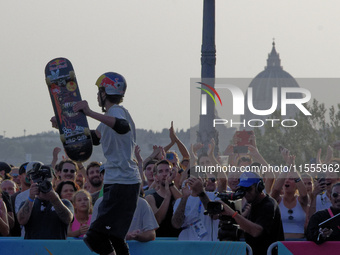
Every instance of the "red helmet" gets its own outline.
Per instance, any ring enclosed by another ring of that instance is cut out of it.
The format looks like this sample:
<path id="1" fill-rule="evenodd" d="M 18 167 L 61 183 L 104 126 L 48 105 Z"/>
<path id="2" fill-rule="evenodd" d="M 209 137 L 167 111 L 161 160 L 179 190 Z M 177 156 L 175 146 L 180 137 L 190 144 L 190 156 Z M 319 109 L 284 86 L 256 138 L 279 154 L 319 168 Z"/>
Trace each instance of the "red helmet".
<path id="1" fill-rule="evenodd" d="M 107 72 L 102 75 L 97 79 L 96 84 L 99 88 L 105 88 L 105 90 L 106 94 L 111 95 L 119 95 L 124 96 L 127 86 L 125 79 L 123 76 L 117 73 L 111 72 Z"/>

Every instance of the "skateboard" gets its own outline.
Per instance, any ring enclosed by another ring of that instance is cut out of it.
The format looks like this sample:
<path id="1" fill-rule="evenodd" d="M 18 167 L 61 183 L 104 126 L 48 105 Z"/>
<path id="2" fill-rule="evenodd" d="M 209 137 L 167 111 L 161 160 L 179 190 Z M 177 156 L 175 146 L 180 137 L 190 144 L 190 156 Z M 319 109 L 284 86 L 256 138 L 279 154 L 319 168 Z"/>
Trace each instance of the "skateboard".
<path id="1" fill-rule="evenodd" d="M 92 143 L 91 134 L 85 114 L 81 112 L 74 112 L 73 107 L 76 103 L 82 100 L 73 67 L 70 61 L 65 58 L 56 58 L 47 63 L 45 70 L 45 76 L 56 119 L 57 120 L 60 136 L 65 152 L 69 158 L 75 161 L 80 162 L 86 161 L 92 155 Z"/>

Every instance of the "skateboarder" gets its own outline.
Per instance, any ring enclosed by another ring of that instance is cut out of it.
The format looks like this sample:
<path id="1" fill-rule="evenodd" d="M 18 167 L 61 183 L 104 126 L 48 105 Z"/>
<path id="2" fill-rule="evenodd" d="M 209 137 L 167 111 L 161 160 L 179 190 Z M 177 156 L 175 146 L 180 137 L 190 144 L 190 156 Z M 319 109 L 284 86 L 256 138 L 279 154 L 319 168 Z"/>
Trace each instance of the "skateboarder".
<path id="1" fill-rule="evenodd" d="M 104 187 L 104 191 L 103 200 L 100 206 L 97 219 L 92 223 L 88 232 L 84 237 L 84 241 L 91 250 L 100 254 L 129 254 L 129 250 L 125 240 L 125 236 L 128 231 L 136 207 L 141 181 L 137 165 L 133 160 L 136 137 L 134 122 L 126 109 L 118 104 L 122 102 L 127 86 L 124 77 L 117 73 L 109 72 L 100 76 L 96 83 L 99 89 L 97 98 L 100 106 L 105 114 L 98 113 L 90 109 L 88 103 L 85 101 L 78 102 L 74 107 L 74 111 L 83 111 L 85 115 L 101 122 L 96 130 L 91 132 L 94 144 L 102 144 L 103 151 L 107 161 L 105 164 Z"/>

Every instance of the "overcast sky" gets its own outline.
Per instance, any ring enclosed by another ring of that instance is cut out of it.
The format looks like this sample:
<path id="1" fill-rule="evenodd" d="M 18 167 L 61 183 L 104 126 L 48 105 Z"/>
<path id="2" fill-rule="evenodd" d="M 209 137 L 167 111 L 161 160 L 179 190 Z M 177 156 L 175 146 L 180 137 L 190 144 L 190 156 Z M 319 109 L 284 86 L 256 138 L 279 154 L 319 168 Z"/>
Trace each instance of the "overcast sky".
<path id="1" fill-rule="evenodd" d="M 200 76 L 203 0 L 80 0 L 76 1 L 24 0 L 10 1 L 0 0 L 1 15 L 0 66 L 1 110 L 0 135 L 6 134 L 6 137 L 22 136 L 26 129 L 26 135 L 52 130 L 49 120 L 54 113 L 44 79 L 44 68 L 48 61 L 56 57 L 66 57 L 73 63 L 83 99 L 87 99 L 92 109 L 100 111 L 97 103 L 95 81 L 104 72 L 115 71 L 124 75 L 129 85 L 123 105 L 132 113 L 137 128 L 151 129 L 157 131 L 168 128 L 172 119 L 176 129 L 189 128 L 190 78 Z M 274 37 L 283 68 L 296 78 L 317 78 L 340 77 L 340 31 L 339 1 L 291 0 L 232 1 L 228 0 L 216 0 L 216 44 L 217 54 L 216 77 L 252 78 L 263 70 Z M 334 92 L 321 90 L 325 95 L 338 101 Z M 90 128 L 95 129 L 98 125 L 97 121 L 89 120 Z M 340 90 L 335 86 L 334 91 Z"/>

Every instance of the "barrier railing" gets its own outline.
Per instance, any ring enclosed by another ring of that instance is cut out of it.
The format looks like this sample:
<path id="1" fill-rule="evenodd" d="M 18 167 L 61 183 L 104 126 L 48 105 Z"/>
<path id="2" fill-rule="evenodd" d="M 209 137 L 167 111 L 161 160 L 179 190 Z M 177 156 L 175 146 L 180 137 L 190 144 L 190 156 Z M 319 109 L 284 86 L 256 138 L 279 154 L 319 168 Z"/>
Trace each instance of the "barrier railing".
<path id="1" fill-rule="evenodd" d="M 318 245 L 313 242 L 309 241 L 284 241 L 280 242 L 276 242 L 270 245 L 267 251 L 267 255 L 273 255 L 273 251 L 276 247 L 278 250 L 278 254 L 281 255 L 306 254 L 311 255 L 316 254 L 314 255 L 327 254 L 338 254 L 333 252 L 338 251 L 336 252 L 340 251 L 340 242 L 326 242 L 322 244 Z"/>
<path id="2" fill-rule="evenodd" d="M 131 255 L 148 255 L 152 254 L 173 255 L 192 255 L 202 254 L 217 255 L 222 255 L 247 254 L 252 255 L 251 247 L 244 242 L 225 242 L 191 241 L 179 241 L 171 239 L 166 239 L 158 238 L 154 241 L 145 243 L 134 241 L 128 241 L 128 243 Z M 31 254 L 44 255 L 51 255 L 70 254 L 75 255 L 80 254 L 82 255 L 93 254 L 81 239 L 53 240 L 25 240 L 21 238 L 8 237 L 10 238 L 2 237 L 0 240 L 0 254 L 3 255 Z"/>

